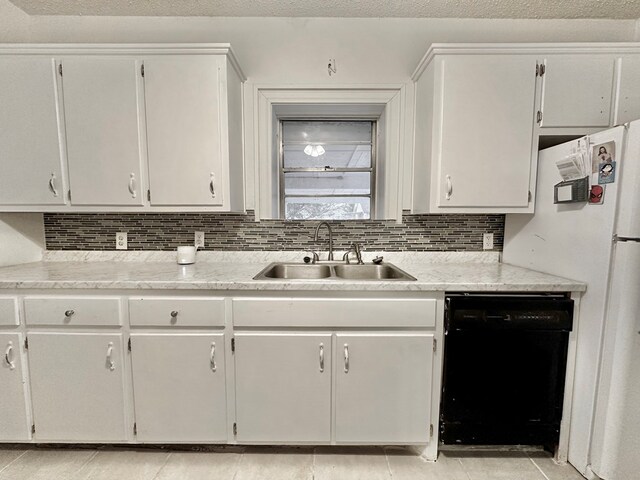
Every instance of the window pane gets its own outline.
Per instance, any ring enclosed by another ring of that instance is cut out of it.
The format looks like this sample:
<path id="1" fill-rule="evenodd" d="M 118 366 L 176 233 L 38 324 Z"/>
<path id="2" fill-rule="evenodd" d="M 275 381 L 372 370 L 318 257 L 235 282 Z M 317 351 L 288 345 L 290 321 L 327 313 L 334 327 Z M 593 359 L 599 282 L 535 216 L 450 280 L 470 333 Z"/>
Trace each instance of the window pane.
<path id="1" fill-rule="evenodd" d="M 334 172 L 330 173 L 320 172 L 299 172 L 294 173 L 285 173 L 285 195 L 369 195 L 371 186 L 371 173 L 367 172 Z"/>
<path id="2" fill-rule="evenodd" d="M 371 202 L 368 197 L 317 197 L 313 198 L 303 197 L 285 197 L 285 219 L 290 220 L 313 220 L 330 219 L 341 220 L 370 219 Z"/>
<path id="3" fill-rule="evenodd" d="M 369 121 L 354 121 L 350 122 L 340 121 L 282 121 L 283 135 L 283 141 L 285 144 L 289 142 L 303 142 L 316 143 L 341 141 L 354 142 L 371 142 L 372 134 L 372 123 Z"/>
<path id="4" fill-rule="evenodd" d="M 283 148 L 284 162 L 284 168 L 322 168 L 326 166 L 334 168 L 371 168 L 371 145 L 355 145 L 351 144 L 337 145 L 320 145 L 323 149 L 317 150 L 318 144 L 307 144 L 317 148 L 315 151 L 311 150 L 311 154 L 305 152 L 305 147 L 309 153 L 307 145 L 301 144 L 289 145 L 285 144 Z"/>

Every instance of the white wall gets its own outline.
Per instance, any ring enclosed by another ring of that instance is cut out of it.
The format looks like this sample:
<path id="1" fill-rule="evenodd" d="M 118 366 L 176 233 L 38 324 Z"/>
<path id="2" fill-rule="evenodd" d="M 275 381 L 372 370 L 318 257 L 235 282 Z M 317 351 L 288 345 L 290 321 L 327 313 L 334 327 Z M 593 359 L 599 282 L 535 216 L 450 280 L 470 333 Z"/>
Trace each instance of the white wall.
<path id="1" fill-rule="evenodd" d="M 37 261 L 41 260 L 44 248 L 44 226 L 42 214 L 26 213 L 5 213 L 0 215 L 0 266 L 4 266 Z"/>
<path id="2" fill-rule="evenodd" d="M 0 42 L 29 42 L 29 21 L 30 17 L 25 13 L 7 0 L 0 0 Z"/>

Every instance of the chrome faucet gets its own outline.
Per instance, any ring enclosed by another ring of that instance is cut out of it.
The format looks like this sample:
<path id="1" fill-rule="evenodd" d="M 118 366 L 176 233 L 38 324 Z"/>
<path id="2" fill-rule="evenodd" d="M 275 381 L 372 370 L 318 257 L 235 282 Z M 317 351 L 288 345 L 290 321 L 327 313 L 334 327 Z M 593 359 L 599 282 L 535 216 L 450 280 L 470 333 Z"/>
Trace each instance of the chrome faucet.
<path id="1" fill-rule="evenodd" d="M 314 241 L 317 242 L 318 240 L 318 236 L 320 228 L 324 225 L 327 227 L 329 234 L 329 249 L 328 258 L 329 262 L 334 260 L 333 249 L 333 243 L 332 230 L 330 224 L 325 221 L 321 221 L 316 228 L 314 237 Z"/>
<path id="2" fill-rule="evenodd" d="M 345 263 L 350 264 L 349 255 L 351 252 L 355 253 L 357 261 L 357 264 L 361 265 L 365 264 L 364 263 L 362 259 L 361 248 L 359 244 L 359 243 L 354 242 L 352 245 L 351 249 L 346 252 L 343 257 L 343 259 Z"/>

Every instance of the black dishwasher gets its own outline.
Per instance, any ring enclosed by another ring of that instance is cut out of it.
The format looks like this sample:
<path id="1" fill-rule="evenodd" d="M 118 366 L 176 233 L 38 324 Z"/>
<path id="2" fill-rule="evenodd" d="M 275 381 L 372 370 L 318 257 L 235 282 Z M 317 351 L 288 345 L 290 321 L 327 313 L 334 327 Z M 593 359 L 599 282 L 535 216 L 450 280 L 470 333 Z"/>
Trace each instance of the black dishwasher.
<path id="1" fill-rule="evenodd" d="M 563 295 L 529 295 L 449 294 L 446 298 L 445 325 L 444 373 L 441 404 L 440 441 L 446 445 L 458 444 L 479 445 L 537 445 L 552 446 L 558 443 L 563 401 L 569 334 L 572 328 L 573 314 L 573 301 Z"/>

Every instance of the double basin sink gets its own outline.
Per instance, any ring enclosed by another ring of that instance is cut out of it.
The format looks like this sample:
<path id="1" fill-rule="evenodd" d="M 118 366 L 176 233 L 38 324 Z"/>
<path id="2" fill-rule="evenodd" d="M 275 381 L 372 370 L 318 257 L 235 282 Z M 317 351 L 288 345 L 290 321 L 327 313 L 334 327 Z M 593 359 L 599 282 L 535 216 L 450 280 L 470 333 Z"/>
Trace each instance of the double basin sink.
<path id="1" fill-rule="evenodd" d="M 272 263 L 255 276 L 253 280 L 280 280 L 284 279 L 295 280 L 349 280 L 406 281 L 415 281 L 415 278 L 392 264 L 353 264 L 337 263 L 315 264 L 285 263 Z"/>

